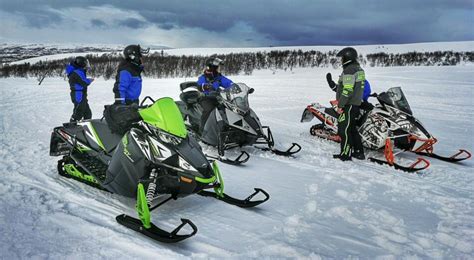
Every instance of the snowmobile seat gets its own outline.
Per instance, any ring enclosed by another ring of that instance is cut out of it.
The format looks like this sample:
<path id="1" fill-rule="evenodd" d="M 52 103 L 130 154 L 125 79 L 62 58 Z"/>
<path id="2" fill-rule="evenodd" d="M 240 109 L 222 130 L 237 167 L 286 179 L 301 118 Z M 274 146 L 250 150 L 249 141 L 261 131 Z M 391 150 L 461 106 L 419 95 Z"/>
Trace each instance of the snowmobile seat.
<path id="1" fill-rule="evenodd" d="M 180 95 L 180 99 L 185 103 L 189 105 L 191 105 L 197 103 L 201 94 L 199 91 L 195 90 L 187 90 L 189 91 L 182 92 Z"/>
<path id="2" fill-rule="evenodd" d="M 83 127 L 78 125 L 74 122 L 72 123 L 65 123 L 63 124 L 64 130 L 72 136 L 75 136 L 76 140 L 84 144 L 89 144 L 85 135 L 84 130 L 83 132 Z"/>
<path id="3" fill-rule="evenodd" d="M 188 88 L 196 88 L 194 89 L 198 90 L 198 83 L 195 81 L 186 81 L 188 82 L 184 82 L 180 84 L 180 88 L 182 92 L 183 91 Z"/>
<path id="4" fill-rule="evenodd" d="M 117 145 L 120 141 L 122 137 L 123 136 L 112 132 L 108 126 L 106 121 L 104 120 L 106 119 L 94 119 L 90 121 L 101 141 L 107 153 L 109 153 L 113 150 L 114 150 Z"/>

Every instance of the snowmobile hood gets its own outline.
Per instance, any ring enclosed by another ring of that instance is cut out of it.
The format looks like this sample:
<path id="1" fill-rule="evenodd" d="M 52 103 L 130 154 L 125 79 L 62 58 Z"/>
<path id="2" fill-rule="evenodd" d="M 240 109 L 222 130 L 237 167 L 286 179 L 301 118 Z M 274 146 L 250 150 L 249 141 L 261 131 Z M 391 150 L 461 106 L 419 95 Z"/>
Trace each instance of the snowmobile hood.
<path id="1" fill-rule="evenodd" d="M 139 113 L 144 122 L 145 122 L 171 134 L 179 137 L 184 138 L 187 136 L 187 131 L 183 119 L 182 115 L 173 99 L 168 97 L 167 97 L 156 100 L 154 104 L 147 108 L 141 109 L 140 108 Z"/>

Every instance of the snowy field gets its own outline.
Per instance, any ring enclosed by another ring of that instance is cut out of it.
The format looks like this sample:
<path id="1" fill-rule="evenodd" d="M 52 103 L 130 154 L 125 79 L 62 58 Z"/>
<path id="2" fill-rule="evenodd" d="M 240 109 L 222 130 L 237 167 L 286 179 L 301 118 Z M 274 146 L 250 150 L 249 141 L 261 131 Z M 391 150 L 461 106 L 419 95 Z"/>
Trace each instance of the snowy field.
<path id="1" fill-rule="evenodd" d="M 419 258 L 474 259 L 474 184 L 473 159 L 457 165 L 430 159 L 432 166 L 420 174 L 409 174 L 388 167 L 360 161 L 342 162 L 333 160 L 331 154 L 338 152 L 338 144 L 313 138 L 309 133 L 310 123 L 299 123 L 303 109 L 311 102 L 326 102 L 334 97 L 325 80 L 326 71 L 338 75 L 340 70 L 315 68 L 290 71 L 257 71 L 253 75 L 231 77 L 236 82 L 244 82 L 256 89 L 249 102 L 264 124 L 271 126 L 278 146 L 282 149 L 292 142 L 298 142 L 303 150 L 293 158 L 286 158 L 247 148 L 252 158 L 243 166 L 220 165 L 225 180 L 226 194 L 244 198 L 257 186 L 269 192 L 272 199 L 254 209 L 243 209 L 199 196 L 192 196 L 168 203 L 152 213 L 152 220 L 160 227 L 170 229 L 179 224 L 179 218 L 190 218 L 200 229 L 195 236 L 183 242 L 171 245 L 157 243 L 116 223 L 115 216 L 124 213 L 134 215 L 134 200 L 101 191 L 72 180 L 59 177 L 56 168 L 57 157 L 49 157 L 49 141 L 52 128 L 70 119 L 72 109 L 67 82 L 60 78 L 47 78 L 40 87 L 35 79 L 0 79 L 0 259 L 139 259 L 202 259 L 295 258 L 299 259 L 340 258 L 382 259 Z M 474 152 L 474 94 L 474 66 L 458 66 L 454 67 L 413 67 L 365 68 L 374 92 L 380 92 L 395 86 L 402 86 L 414 113 L 440 142 L 434 151 L 447 155 L 462 147 Z M 103 106 L 113 102 L 113 81 L 98 79 L 89 87 L 89 101 L 95 118 L 102 117 Z M 145 79 L 142 96 L 178 98 L 180 82 L 193 79 Z M 408 163 L 417 156 L 402 153 L 401 163 Z"/>

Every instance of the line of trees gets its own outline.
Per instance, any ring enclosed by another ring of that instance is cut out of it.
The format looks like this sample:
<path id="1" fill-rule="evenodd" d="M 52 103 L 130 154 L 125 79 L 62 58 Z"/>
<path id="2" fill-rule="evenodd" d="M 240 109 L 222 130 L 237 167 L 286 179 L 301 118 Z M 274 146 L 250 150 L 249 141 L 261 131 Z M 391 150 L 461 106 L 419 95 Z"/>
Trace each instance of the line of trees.
<path id="1" fill-rule="evenodd" d="M 284 51 L 257 52 L 253 53 L 232 53 L 218 56 L 226 61 L 221 70 L 224 74 L 229 75 L 245 74 L 250 75 L 255 70 L 267 69 L 276 70 L 290 70 L 303 67 L 338 67 L 340 62 L 336 55 L 337 51 L 321 52 L 317 51 L 288 50 Z M 435 51 L 437 52 L 413 52 L 398 54 L 388 54 L 383 52 L 359 56 L 359 61 L 365 66 L 430 66 L 455 65 L 474 62 L 474 52 Z M 184 77 L 195 77 L 202 73 L 207 56 L 195 55 L 182 56 L 166 55 L 162 53 L 154 53 L 144 57 L 145 68 L 144 75 L 148 77 L 161 78 Z M 72 58 L 62 59 L 63 60 L 42 61 L 32 64 L 28 63 L 11 65 L 5 64 L 0 67 L 0 77 L 35 77 L 39 78 L 48 77 L 64 77 L 65 64 L 69 63 Z M 114 54 L 105 54 L 101 55 L 87 55 L 92 67 L 87 74 L 93 77 L 102 77 L 109 79 L 115 76 L 117 66 L 122 59 L 120 55 Z"/>

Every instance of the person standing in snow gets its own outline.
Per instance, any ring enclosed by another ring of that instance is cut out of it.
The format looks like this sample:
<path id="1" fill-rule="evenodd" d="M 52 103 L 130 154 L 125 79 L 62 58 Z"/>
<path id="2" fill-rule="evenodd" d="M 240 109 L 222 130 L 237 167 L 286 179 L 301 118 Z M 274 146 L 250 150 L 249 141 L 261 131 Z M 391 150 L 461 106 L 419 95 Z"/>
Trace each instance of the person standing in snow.
<path id="1" fill-rule="evenodd" d="M 133 104 L 138 104 L 140 95 L 142 90 L 142 79 L 141 74 L 143 70 L 142 59 L 143 54 L 147 54 L 149 51 L 149 49 L 145 50 L 140 47 L 140 45 L 129 45 L 123 50 L 124 59 L 119 65 L 117 70 L 116 79 L 113 90 L 115 98 L 115 104 L 124 104 L 128 105 Z"/>
<path id="2" fill-rule="evenodd" d="M 339 153 L 332 156 L 343 161 L 349 160 L 353 157 L 361 160 L 365 159 L 361 138 L 357 130 L 357 120 L 360 115 L 360 107 L 364 97 L 367 100 L 370 94 L 370 89 L 365 96 L 365 73 L 357 60 L 357 51 L 351 47 L 347 47 L 338 52 L 336 56 L 341 58 L 343 69 L 342 73 L 337 84 L 333 81 L 330 72 L 326 76 L 328 83 L 332 90 L 336 91 L 336 98 L 338 102 L 338 106 L 337 111 L 339 115 L 338 120 L 338 134 L 341 138 L 341 149 Z"/>
<path id="3" fill-rule="evenodd" d="M 223 60 L 220 59 L 212 55 L 210 58 L 206 60 L 206 68 L 203 74 L 199 77 L 197 82 L 200 89 L 204 95 L 200 98 L 199 102 L 203 110 L 201 119 L 200 132 L 203 133 L 204 126 L 210 114 L 218 104 L 217 98 L 217 94 L 220 87 L 225 89 L 230 87 L 233 83 L 231 80 L 224 76 L 219 72 L 219 65 L 223 64 Z"/>
<path id="4" fill-rule="evenodd" d="M 88 59 L 82 56 L 78 56 L 66 66 L 66 72 L 71 92 L 70 95 L 72 101 L 74 105 L 73 113 L 70 119 L 70 123 L 71 122 L 77 121 L 85 119 L 91 119 L 92 113 L 88 103 L 87 96 L 87 89 L 94 79 L 86 77 L 86 72 L 90 65 Z"/>
<path id="5" fill-rule="evenodd" d="M 113 89 L 115 100 L 113 104 L 105 106 L 104 116 L 111 131 L 118 134 L 123 134 L 130 129 L 133 124 L 140 120 L 140 117 L 138 111 L 139 98 L 142 90 L 142 79 L 141 74 L 144 67 L 142 63 L 142 56 L 148 53 L 149 49 L 143 49 L 138 45 L 128 45 L 123 51 L 123 56 L 124 58 L 117 68 L 116 80 Z"/>

